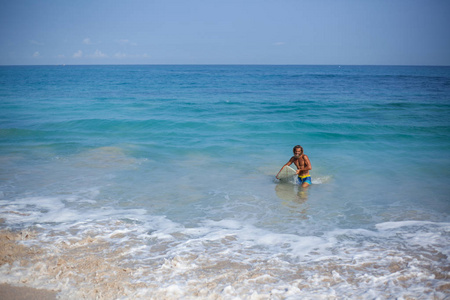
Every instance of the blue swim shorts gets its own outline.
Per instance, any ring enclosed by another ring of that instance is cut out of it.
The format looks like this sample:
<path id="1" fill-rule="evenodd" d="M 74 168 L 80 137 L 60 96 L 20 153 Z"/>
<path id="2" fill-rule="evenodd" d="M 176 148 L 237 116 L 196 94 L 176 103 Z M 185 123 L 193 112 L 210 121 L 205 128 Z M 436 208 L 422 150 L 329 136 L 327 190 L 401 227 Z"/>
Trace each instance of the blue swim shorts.
<path id="1" fill-rule="evenodd" d="M 304 184 L 302 183 L 306 182 L 310 185 L 312 184 L 311 180 L 311 176 L 309 175 L 305 175 L 307 176 L 298 176 L 299 185 L 300 184 Z"/>

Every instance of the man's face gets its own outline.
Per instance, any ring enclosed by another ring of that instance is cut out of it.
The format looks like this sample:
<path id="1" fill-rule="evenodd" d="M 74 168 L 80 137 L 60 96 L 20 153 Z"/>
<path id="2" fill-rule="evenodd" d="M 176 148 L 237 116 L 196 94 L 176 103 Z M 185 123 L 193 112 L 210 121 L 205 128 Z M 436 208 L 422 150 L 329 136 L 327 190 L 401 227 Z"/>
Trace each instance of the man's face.
<path id="1" fill-rule="evenodd" d="M 298 149 L 295 149 L 294 153 L 294 157 L 298 158 L 299 156 L 300 158 L 301 152 L 302 152 L 300 148 L 296 148 Z"/>

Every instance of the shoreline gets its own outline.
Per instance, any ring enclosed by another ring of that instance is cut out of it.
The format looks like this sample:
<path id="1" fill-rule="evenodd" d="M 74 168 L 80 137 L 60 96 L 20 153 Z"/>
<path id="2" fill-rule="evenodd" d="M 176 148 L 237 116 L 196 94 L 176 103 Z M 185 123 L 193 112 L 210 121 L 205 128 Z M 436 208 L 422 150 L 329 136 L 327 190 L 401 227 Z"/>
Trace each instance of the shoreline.
<path id="1" fill-rule="evenodd" d="M 56 300 L 57 291 L 56 291 L 26 287 L 20 287 L 5 283 L 0 283 L 0 299 L 7 300 L 27 300 L 31 299 L 36 300 Z"/>
<path id="2" fill-rule="evenodd" d="M 0 286 L 0 299 L 11 300 L 34 299 L 38 300 L 69 299 L 106 299 L 125 298 L 142 299 L 155 298 L 174 299 L 203 297 L 207 298 L 248 297 L 255 294 L 261 298 L 270 298 L 272 294 L 282 297 L 296 296 L 307 298 L 318 293 L 331 297 L 342 292 L 348 297 L 365 298 L 369 292 L 388 298 L 393 293 L 399 297 L 445 299 L 449 292 L 450 285 L 445 281 L 448 268 L 444 262 L 446 258 L 444 253 L 408 251 L 383 246 L 372 251 L 370 260 L 353 258 L 362 251 L 372 250 L 367 248 L 353 247 L 347 244 L 348 256 L 325 258 L 306 263 L 272 260 L 265 257 L 254 257 L 252 266 L 245 260 L 234 261 L 230 254 L 215 260 L 211 258 L 217 253 L 214 247 L 206 248 L 203 255 L 184 253 L 166 258 L 158 264 L 147 265 L 141 268 L 120 264 L 121 259 L 130 248 L 121 247 L 113 250 L 112 243 L 107 241 L 101 236 L 96 237 L 86 236 L 76 240 L 68 239 L 64 242 L 55 244 L 58 251 L 50 253 L 48 247 L 28 246 L 20 241 L 34 239 L 39 240 L 39 233 L 31 230 L 15 231 L 4 229 L 0 231 L 0 270 L 4 272 Z M 231 246 L 239 239 L 233 235 L 224 234 L 221 240 L 224 246 Z M 379 230 L 387 230 L 404 226 L 409 223 L 384 223 Z M 434 227 L 414 233 L 424 236 L 432 229 L 436 229 L 437 223 L 431 223 Z M 422 224 L 431 222 L 413 221 L 413 225 Z M 113 238 L 120 239 L 124 237 L 117 233 Z M 143 277 L 150 278 L 148 282 L 139 279 Z M 189 276 L 189 285 L 184 284 Z M 150 256 L 157 251 L 149 251 Z M 442 267 L 436 267 L 440 261 Z M 387 255 L 387 260 L 380 259 Z M 410 286 L 416 289 L 409 291 Z M 446 227 L 447 223 L 440 225 Z"/>

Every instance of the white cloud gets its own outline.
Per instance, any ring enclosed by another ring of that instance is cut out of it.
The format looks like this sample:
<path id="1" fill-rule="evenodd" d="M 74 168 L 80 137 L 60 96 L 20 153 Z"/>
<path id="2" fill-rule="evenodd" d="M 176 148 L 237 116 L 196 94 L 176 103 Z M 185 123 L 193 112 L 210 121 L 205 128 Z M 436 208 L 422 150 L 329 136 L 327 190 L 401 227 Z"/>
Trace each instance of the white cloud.
<path id="1" fill-rule="evenodd" d="M 94 57 L 107 57 L 107 55 L 103 53 L 99 50 L 97 49 L 94 54 Z"/>
<path id="2" fill-rule="evenodd" d="M 83 58 L 81 57 L 90 58 L 104 58 L 108 57 L 108 55 L 97 49 L 94 53 L 90 54 L 83 54 L 82 50 L 78 50 L 78 51 L 74 53 L 72 57 L 75 58 Z"/>
<path id="3" fill-rule="evenodd" d="M 78 50 L 77 52 L 73 54 L 73 58 L 81 58 L 83 54 L 81 50 Z"/>
<path id="4" fill-rule="evenodd" d="M 103 53 L 99 50 L 97 49 L 94 53 L 94 54 L 89 57 L 96 58 L 103 58 L 108 57 L 107 55 Z"/>
<path id="5" fill-rule="evenodd" d="M 83 40 L 83 44 L 87 45 L 91 45 L 92 43 L 90 39 L 91 38 L 86 38 Z"/>
<path id="6" fill-rule="evenodd" d="M 35 53 L 34 51 L 33 57 L 37 58 L 38 56 L 39 58 L 40 54 L 37 50 Z"/>

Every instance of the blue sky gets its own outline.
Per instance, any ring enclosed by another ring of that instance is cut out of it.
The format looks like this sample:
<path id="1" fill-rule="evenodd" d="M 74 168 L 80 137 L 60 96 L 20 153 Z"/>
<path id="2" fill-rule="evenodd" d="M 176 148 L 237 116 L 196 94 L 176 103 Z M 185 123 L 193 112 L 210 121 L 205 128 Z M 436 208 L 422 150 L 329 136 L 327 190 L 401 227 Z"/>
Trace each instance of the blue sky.
<path id="1" fill-rule="evenodd" d="M 0 65 L 47 64 L 266 64 L 401 65 L 450 65 L 450 0 L 221 0 L 124 0 L 120 1 L 108 0 L 0 0 Z"/>

